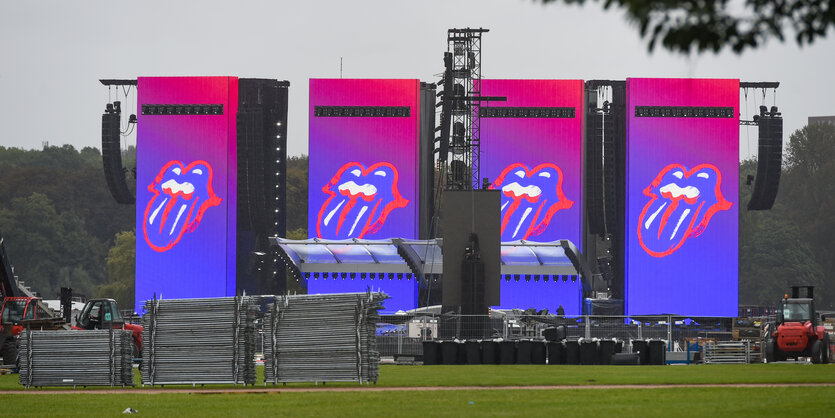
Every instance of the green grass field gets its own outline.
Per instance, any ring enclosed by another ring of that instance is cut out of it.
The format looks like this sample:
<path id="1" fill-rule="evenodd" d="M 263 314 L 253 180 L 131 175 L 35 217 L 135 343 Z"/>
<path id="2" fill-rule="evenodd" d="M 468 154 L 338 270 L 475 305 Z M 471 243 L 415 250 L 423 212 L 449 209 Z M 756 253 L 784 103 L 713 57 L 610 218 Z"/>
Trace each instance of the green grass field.
<path id="1" fill-rule="evenodd" d="M 42 389 L 24 389 L 17 383 L 18 375 L 0 376 L 0 390 L 16 390 L 14 394 L 0 395 L 4 416 L 65 416 L 116 415 L 129 406 L 147 416 L 230 416 L 291 415 L 447 416 L 466 415 L 542 416 L 546 415 L 593 416 L 608 414 L 623 416 L 709 416 L 722 415 L 749 416 L 803 414 L 828 415 L 835 410 L 835 387 L 724 387 L 643 389 L 465 390 L 367 392 L 235 393 L 233 387 L 212 394 L 152 392 L 142 388 L 121 390 L 116 394 L 86 394 L 80 391 L 63 394 L 34 394 Z M 447 386 L 564 385 L 789 383 L 835 383 L 835 365 L 774 364 L 749 365 L 648 366 L 630 367 L 594 366 L 382 366 L 378 387 Z M 357 383 L 332 383 L 325 387 L 342 386 L 358 387 Z M 312 384 L 294 384 L 287 387 L 310 387 Z M 219 385 L 205 388 L 225 388 Z"/>
<path id="2" fill-rule="evenodd" d="M 612 389 L 590 390 L 503 390 L 424 392 L 395 391 L 391 392 L 340 392 L 241 394 L 148 394 L 86 395 L 82 393 L 55 395 L 17 395 L 0 397 L 4 407 L 3 416 L 115 416 L 129 406 L 146 416 L 366 416 L 530 416 L 613 416 L 701 416 L 824 416 L 835 408 L 834 391 L 827 388 L 700 388 L 696 389 Z"/>

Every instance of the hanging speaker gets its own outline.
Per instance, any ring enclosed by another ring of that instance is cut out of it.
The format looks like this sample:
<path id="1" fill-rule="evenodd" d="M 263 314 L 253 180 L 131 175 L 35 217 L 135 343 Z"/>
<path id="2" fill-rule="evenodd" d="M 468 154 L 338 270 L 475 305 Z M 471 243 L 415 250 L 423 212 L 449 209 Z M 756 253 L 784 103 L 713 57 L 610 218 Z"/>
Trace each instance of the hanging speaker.
<path id="1" fill-rule="evenodd" d="M 593 234 L 604 235 L 606 231 L 604 208 L 603 159 L 603 126 L 604 116 L 596 110 L 597 106 L 596 96 L 597 89 L 586 89 L 587 106 L 586 131 L 586 141 L 585 188 L 586 204 L 589 232 Z"/>
<path id="2" fill-rule="evenodd" d="M 442 108 L 440 120 L 440 125 L 435 131 L 440 131 L 440 135 L 436 140 L 438 147 L 436 150 L 439 154 L 438 160 L 443 163 L 447 161 L 448 157 L 450 138 L 450 127 L 452 115 L 453 97 L 453 77 L 452 72 L 453 62 L 451 53 L 445 53 L 444 58 L 445 71 L 444 75 L 443 90 L 440 94 L 442 97 Z"/>
<path id="3" fill-rule="evenodd" d="M 118 204 L 135 204 L 135 195 L 128 187 L 125 174 L 127 170 L 122 166 L 120 133 L 120 124 L 121 114 L 119 101 L 112 104 L 107 104 L 106 110 L 102 117 L 102 156 L 103 166 L 106 182 L 111 193 Z"/>
<path id="4" fill-rule="evenodd" d="M 783 121 L 775 106 L 770 113 L 761 108 L 761 114 L 758 121 L 759 139 L 757 172 L 751 198 L 747 206 L 748 210 L 768 210 L 772 208 L 777 195 L 781 175 L 783 136 Z"/>

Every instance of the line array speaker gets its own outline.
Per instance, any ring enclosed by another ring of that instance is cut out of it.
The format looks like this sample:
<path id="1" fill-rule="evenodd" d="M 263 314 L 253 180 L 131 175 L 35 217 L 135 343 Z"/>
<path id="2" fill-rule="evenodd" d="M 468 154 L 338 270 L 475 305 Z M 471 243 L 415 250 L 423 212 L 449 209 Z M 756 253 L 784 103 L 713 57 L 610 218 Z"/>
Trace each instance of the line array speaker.
<path id="1" fill-rule="evenodd" d="M 120 131 L 121 110 L 119 101 L 112 104 L 107 104 L 106 111 L 102 115 L 102 155 L 103 167 L 106 181 L 109 189 L 116 202 L 120 204 L 135 204 L 135 194 L 128 188 L 126 177 L 126 170 L 122 165 Z"/>
<path id="2" fill-rule="evenodd" d="M 606 223 L 610 231 L 618 231 L 611 234 L 611 244 L 610 248 L 613 274 L 610 285 L 613 299 L 622 299 L 624 295 L 625 259 L 625 243 L 626 223 L 625 218 L 626 206 L 626 81 L 613 81 L 612 86 L 612 101 L 610 113 L 611 117 L 613 145 L 610 149 L 614 155 L 611 159 L 614 163 L 615 172 L 611 182 L 605 182 L 606 191 L 604 196 L 607 201 Z M 606 160 L 607 149 L 604 149 L 604 160 Z"/>
<path id="3" fill-rule="evenodd" d="M 585 173 L 586 181 L 585 186 L 586 206 L 589 232 L 593 234 L 602 235 L 606 234 L 604 207 L 603 166 L 603 127 L 604 115 L 597 111 L 596 89 L 586 89 L 586 108 L 588 109 L 586 121 L 586 156 Z"/>
<path id="4" fill-rule="evenodd" d="M 439 153 L 438 161 L 442 163 L 447 162 L 450 142 L 450 129 L 452 114 L 453 78 L 452 71 L 453 62 L 452 61 L 452 54 L 447 52 L 444 56 L 445 71 L 443 81 L 443 91 L 439 93 L 442 98 L 441 105 L 440 126 L 435 129 L 439 132 L 439 137 L 435 140 L 438 144 L 438 148 L 434 150 Z"/>
<path id="5" fill-rule="evenodd" d="M 756 178 L 751 198 L 747 206 L 748 210 L 768 210 L 772 208 L 777 195 L 781 173 L 783 137 L 783 120 L 776 108 L 772 108 L 770 113 L 762 109 L 758 120 L 759 134 L 758 161 Z"/>
<path id="6" fill-rule="evenodd" d="M 239 292 L 245 291 L 250 294 L 280 294 L 286 291 L 285 267 L 275 248 L 270 245 L 268 238 L 274 236 L 286 237 L 286 150 L 288 82 L 268 79 L 239 79 L 239 106 L 236 118 L 237 134 L 238 197 L 237 212 L 237 286 Z"/>

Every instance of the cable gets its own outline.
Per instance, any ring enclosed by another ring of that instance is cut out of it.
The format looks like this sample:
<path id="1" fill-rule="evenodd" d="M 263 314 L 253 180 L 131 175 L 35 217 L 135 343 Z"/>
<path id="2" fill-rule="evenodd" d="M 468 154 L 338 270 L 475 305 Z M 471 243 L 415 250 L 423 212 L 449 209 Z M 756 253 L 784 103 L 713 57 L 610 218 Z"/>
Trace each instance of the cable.
<path id="1" fill-rule="evenodd" d="M 746 123 L 746 157 L 750 156 L 750 125 Z M 748 88 L 743 89 L 744 94 L 745 108 L 745 116 L 746 120 L 750 120 L 750 115 L 748 107 Z"/>

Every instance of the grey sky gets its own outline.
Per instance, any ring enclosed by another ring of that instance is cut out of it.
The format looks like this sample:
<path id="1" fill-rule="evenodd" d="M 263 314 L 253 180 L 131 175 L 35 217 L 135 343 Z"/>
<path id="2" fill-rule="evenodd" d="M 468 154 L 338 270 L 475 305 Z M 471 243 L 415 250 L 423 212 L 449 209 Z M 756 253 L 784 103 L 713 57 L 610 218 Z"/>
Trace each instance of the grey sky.
<path id="1" fill-rule="evenodd" d="M 289 154 L 307 153 L 307 78 L 339 76 L 339 58 L 344 57 L 344 76 L 362 78 L 418 78 L 431 82 L 442 69 L 442 53 L 446 47 L 446 28 L 472 26 L 490 28 L 483 41 L 483 75 L 490 78 L 599 78 L 622 79 L 628 76 L 740 78 L 747 81 L 780 80 L 776 104 L 784 111 L 786 136 L 804 125 L 809 115 L 835 115 L 835 84 L 831 75 L 835 64 L 835 35 L 801 50 L 791 41 L 782 44 L 772 40 L 765 48 L 739 56 L 728 53 L 687 58 L 660 50 L 649 56 L 644 43 L 619 11 L 604 12 L 596 2 L 583 8 L 560 5 L 543 6 L 528 0 L 405 1 L 383 0 L 323 1 L 83 1 L 30 2 L 3 0 L 0 11 L 0 145 L 39 149 L 42 142 L 100 147 L 100 116 L 109 95 L 97 78 L 133 78 L 146 75 L 228 75 L 290 79 Z M 741 129 L 741 156 L 756 149 L 756 129 L 750 129 L 750 141 Z"/>

